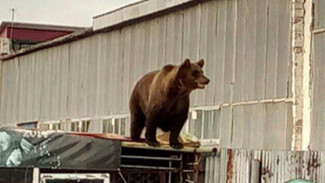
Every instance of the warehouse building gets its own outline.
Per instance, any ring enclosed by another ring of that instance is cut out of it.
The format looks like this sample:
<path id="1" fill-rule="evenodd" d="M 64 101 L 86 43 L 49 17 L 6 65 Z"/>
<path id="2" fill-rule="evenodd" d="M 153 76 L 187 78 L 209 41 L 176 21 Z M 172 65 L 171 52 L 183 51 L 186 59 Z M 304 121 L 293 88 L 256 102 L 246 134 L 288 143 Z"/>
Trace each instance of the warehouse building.
<path id="1" fill-rule="evenodd" d="M 93 27 L 81 33 L 72 34 L 2 58 L 1 63 L 1 86 L 0 117 L 2 126 L 19 125 L 37 125 L 43 129 L 60 129 L 69 131 L 114 133 L 129 136 L 129 121 L 128 102 L 132 89 L 139 78 L 149 71 L 162 68 L 166 64 L 179 64 L 186 58 L 193 60 L 206 59 L 205 74 L 212 80 L 205 90 L 195 91 L 191 97 L 191 106 L 188 122 L 182 131 L 195 135 L 206 145 L 215 145 L 221 148 L 268 150 L 324 150 L 324 81 L 324 73 L 325 13 L 325 2 L 320 0 L 245 0 L 146 0 L 94 17 Z M 208 160 L 215 169 L 210 171 L 217 171 L 213 164 L 218 158 Z"/>

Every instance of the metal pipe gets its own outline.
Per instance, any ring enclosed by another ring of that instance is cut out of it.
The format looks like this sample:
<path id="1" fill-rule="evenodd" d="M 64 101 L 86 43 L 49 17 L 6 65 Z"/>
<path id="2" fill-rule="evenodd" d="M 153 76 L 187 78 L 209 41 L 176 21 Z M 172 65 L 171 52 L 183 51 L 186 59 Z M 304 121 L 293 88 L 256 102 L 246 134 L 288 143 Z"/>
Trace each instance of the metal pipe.
<path id="1" fill-rule="evenodd" d="M 194 170 L 183 170 L 184 173 L 194 173 Z"/>
<path id="2" fill-rule="evenodd" d="M 178 152 L 201 153 L 216 153 L 218 148 L 217 146 L 201 147 L 190 147 L 186 146 L 182 149 L 174 149 L 169 146 L 153 147 L 144 145 L 143 143 L 139 143 L 139 145 L 137 145 L 134 143 L 130 144 L 127 142 L 122 142 L 122 147 L 129 147 L 141 149 L 161 150 L 169 151 Z"/>
<path id="3" fill-rule="evenodd" d="M 168 175 L 168 183 L 171 183 L 171 172 L 169 170 Z M 169 166 L 171 169 L 172 166 L 171 161 L 169 161 Z"/>
<path id="4" fill-rule="evenodd" d="M 160 157 L 144 156 L 135 156 L 125 155 L 121 155 L 121 158 L 136 159 L 141 159 L 156 160 L 171 161 L 181 161 L 181 158 L 177 158 L 169 157 L 171 158 L 164 157 Z"/>
<path id="5" fill-rule="evenodd" d="M 194 181 L 194 183 L 199 183 L 199 158 L 198 154 L 195 154 L 195 162 L 193 164 Z"/>
<path id="6" fill-rule="evenodd" d="M 325 32 L 325 28 L 320 28 L 322 29 L 317 29 L 313 30 L 313 33 L 316 34 Z"/>
<path id="7" fill-rule="evenodd" d="M 40 169 L 38 168 L 33 168 L 33 178 L 32 183 L 39 183 L 40 173 Z"/>
<path id="8" fill-rule="evenodd" d="M 180 171 L 176 168 L 163 167 L 149 166 L 133 165 L 120 165 L 121 168 L 130 168 L 135 169 L 133 168 L 144 169 L 158 170 L 171 171 L 175 172 Z"/>
<path id="9" fill-rule="evenodd" d="M 13 27 L 14 23 L 14 14 L 15 8 L 13 8 L 11 9 L 12 13 L 12 17 L 11 28 L 10 32 L 11 44 L 11 49 L 13 52 L 14 48 L 13 33 L 14 25 Z"/>
<path id="10" fill-rule="evenodd" d="M 180 182 L 183 182 L 183 152 L 182 154 L 181 152 L 180 157 L 182 160 L 180 163 L 180 173 L 179 171 L 180 178 Z"/>

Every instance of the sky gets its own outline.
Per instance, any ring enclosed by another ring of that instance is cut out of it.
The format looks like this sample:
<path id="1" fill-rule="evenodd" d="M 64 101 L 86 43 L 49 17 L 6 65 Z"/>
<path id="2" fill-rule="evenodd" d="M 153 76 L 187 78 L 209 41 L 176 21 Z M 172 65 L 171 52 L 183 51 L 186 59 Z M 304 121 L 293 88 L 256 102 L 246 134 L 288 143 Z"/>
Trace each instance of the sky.
<path id="1" fill-rule="evenodd" d="M 11 21 L 12 17 L 12 13 L 11 9 L 14 8 L 14 21 L 18 22 L 35 23 L 47 24 L 56 25 L 77 26 L 82 27 L 88 27 L 92 26 L 92 17 L 109 11 L 120 7 L 125 5 L 139 1 L 140 0 L 0 0 L 0 22 L 5 21 Z"/>

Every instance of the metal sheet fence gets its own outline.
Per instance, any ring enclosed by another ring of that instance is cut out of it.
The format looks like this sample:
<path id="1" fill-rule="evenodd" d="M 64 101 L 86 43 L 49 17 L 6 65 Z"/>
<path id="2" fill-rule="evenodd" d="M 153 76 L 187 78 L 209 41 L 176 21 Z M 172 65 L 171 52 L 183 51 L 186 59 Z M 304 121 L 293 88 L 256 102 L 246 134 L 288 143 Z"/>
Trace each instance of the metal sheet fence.
<path id="1" fill-rule="evenodd" d="M 205 183 L 229 182 L 238 183 L 283 183 L 290 180 L 297 179 L 303 179 L 317 183 L 321 183 L 325 181 L 325 152 L 317 151 L 278 151 L 235 149 L 223 149 L 215 156 L 207 156 L 205 163 Z"/>

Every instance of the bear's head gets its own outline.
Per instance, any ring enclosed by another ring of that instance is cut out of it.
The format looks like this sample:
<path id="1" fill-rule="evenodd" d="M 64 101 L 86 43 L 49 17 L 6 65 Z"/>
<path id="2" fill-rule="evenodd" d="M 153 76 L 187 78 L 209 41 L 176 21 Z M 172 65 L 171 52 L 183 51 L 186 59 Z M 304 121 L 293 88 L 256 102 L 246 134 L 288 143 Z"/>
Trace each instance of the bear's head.
<path id="1" fill-rule="evenodd" d="M 202 59 L 197 62 L 191 63 L 189 59 L 185 59 L 185 60 L 180 66 L 177 75 L 177 79 L 180 84 L 182 88 L 182 90 L 185 90 L 189 92 L 193 90 L 198 88 L 200 89 L 204 89 L 206 84 L 208 84 L 210 80 L 204 75 L 202 68 L 204 65 L 204 60 Z"/>

